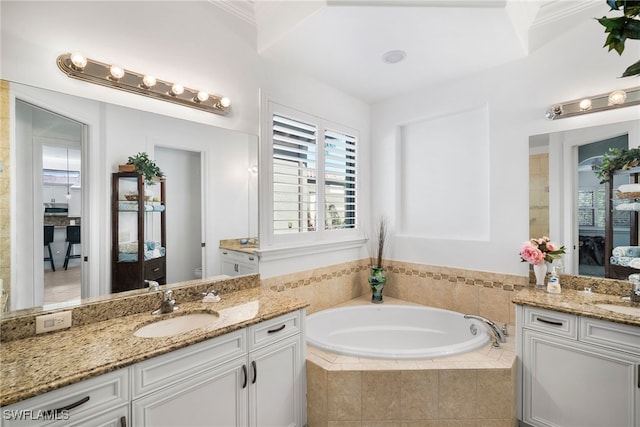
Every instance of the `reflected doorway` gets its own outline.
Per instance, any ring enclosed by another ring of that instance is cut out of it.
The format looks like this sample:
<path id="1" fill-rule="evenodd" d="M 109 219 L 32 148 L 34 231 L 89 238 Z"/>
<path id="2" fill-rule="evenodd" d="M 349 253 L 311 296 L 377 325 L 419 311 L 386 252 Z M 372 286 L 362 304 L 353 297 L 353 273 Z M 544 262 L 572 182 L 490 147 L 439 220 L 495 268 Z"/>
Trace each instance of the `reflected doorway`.
<path id="1" fill-rule="evenodd" d="M 606 214 L 605 185 L 601 183 L 595 172 L 601 163 L 604 154 L 611 148 L 628 149 L 628 134 L 590 143 L 578 147 L 578 267 L 578 274 L 596 277 L 605 277 L 605 271 L 605 222 Z M 629 235 L 630 217 L 629 212 L 621 211 L 614 211 L 614 247 L 629 245 Z M 616 182 L 624 178 L 619 176 L 614 178 L 614 189 L 623 182 Z"/>
<path id="2" fill-rule="evenodd" d="M 22 166 L 16 172 L 16 216 L 21 219 L 16 223 L 16 257 L 12 261 L 12 270 L 15 266 L 18 288 L 11 287 L 11 310 L 43 305 L 49 308 L 79 300 L 82 295 L 82 248 L 75 241 L 80 240 L 78 231 L 69 252 L 68 226 L 79 227 L 84 219 L 82 213 L 82 158 L 86 145 L 86 125 L 77 121 L 16 98 L 16 162 Z"/>
<path id="3" fill-rule="evenodd" d="M 156 163 L 166 176 L 165 188 L 166 194 L 166 237 L 167 283 L 173 283 L 191 280 L 203 277 L 203 256 L 204 258 L 202 215 L 202 177 L 201 168 L 202 152 L 156 146 L 154 150 Z"/>

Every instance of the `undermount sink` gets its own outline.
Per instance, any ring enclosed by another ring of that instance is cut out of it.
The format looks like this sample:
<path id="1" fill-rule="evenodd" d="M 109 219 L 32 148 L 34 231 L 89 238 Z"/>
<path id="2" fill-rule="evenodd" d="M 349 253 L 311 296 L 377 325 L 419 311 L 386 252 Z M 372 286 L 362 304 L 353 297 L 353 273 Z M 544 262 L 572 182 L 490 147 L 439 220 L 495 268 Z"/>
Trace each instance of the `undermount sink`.
<path id="1" fill-rule="evenodd" d="M 206 312 L 208 313 L 192 313 L 157 321 L 138 328 L 134 333 L 135 337 L 150 338 L 167 337 L 177 335 L 191 331 L 195 329 L 211 325 L 215 323 L 218 318 L 217 314 Z"/>
<path id="2" fill-rule="evenodd" d="M 625 303 L 621 302 L 619 303 L 601 303 L 595 304 L 596 307 L 618 313 L 627 315 L 640 316 L 640 304 L 633 304 L 629 302 Z"/>

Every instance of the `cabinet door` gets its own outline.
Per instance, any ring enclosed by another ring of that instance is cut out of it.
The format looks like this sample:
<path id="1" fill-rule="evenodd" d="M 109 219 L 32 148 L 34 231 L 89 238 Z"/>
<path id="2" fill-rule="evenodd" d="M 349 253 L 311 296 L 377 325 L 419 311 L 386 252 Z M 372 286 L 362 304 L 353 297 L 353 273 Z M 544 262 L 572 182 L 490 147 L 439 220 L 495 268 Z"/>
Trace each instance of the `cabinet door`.
<path id="1" fill-rule="evenodd" d="M 173 427 L 177 426 L 186 427 L 202 427 L 206 426 L 223 427 L 247 426 L 247 395 L 248 385 L 246 357 L 241 357 L 209 371 L 204 371 L 199 375 L 190 379 L 162 389 L 145 397 L 132 401 L 132 418 L 134 426 Z"/>
<path id="2" fill-rule="evenodd" d="M 304 368 L 301 350 L 301 337 L 299 334 L 250 353 L 250 377 L 249 400 L 250 410 L 249 415 L 250 427 L 294 427 L 303 425 L 301 408 L 304 403 Z"/>
<path id="3" fill-rule="evenodd" d="M 635 369 L 638 360 L 629 354 L 592 347 L 579 342 L 524 329 L 523 342 L 523 421 L 534 426 L 593 427 L 619 427 L 640 426 L 640 419 L 636 419 L 638 407 L 637 379 Z"/>

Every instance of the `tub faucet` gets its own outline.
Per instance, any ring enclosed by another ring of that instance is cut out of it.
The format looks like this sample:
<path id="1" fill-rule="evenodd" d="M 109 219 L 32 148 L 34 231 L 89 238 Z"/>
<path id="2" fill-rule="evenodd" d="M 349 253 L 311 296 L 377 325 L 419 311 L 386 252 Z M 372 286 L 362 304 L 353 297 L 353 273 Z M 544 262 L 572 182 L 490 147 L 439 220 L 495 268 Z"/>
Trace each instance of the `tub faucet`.
<path id="1" fill-rule="evenodd" d="M 175 304 L 176 300 L 172 298 L 173 291 L 170 289 L 164 291 L 163 300 L 159 308 L 151 313 L 154 314 L 162 314 L 171 313 L 180 308 Z"/>
<path id="2" fill-rule="evenodd" d="M 493 334 L 495 338 L 493 345 L 493 347 L 498 348 L 500 347 L 500 343 L 506 343 L 506 324 L 504 330 L 503 330 L 490 320 L 480 316 L 474 315 L 464 315 L 464 318 L 469 319 L 474 319 L 482 321 Z"/>

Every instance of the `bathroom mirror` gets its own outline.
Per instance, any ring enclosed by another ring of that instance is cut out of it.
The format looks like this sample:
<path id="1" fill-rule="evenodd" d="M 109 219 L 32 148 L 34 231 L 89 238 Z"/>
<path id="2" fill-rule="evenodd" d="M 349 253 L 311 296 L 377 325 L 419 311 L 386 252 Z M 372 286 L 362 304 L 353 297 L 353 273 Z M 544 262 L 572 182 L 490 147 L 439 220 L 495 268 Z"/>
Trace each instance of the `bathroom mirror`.
<path id="1" fill-rule="evenodd" d="M 603 155 L 610 147 L 621 148 L 631 148 L 637 146 L 640 139 L 640 119 L 531 136 L 529 142 L 530 237 L 549 236 L 553 241 L 566 247 L 567 251 L 562 260 L 562 271 L 567 274 L 594 277 L 604 277 L 605 237 L 605 206 L 604 185 L 600 183 L 593 169 L 599 165 Z M 624 236 L 628 234 L 629 221 L 621 215 L 614 220 L 614 246 L 625 245 Z"/>
<path id="2" fill-rule="evenodd" d="M 11 254 L 12 282 L 10 301 L 23 301 L 8 307 L 20 309 L 42 309 L 39 304 L 24 304 L 44 291 L 33 291 L 42 282 L 48 249 L 42 245 L 45 209 L 58 228 L 80 224 L 82 249 L 73 250 L 83 258 L 69 260 L 69 265 L 81 266 L 82 297 L 103 297 L 111 287 L 111 174 L 131 156 L 142 151 L 148 152 L 165 174 L 167 182 L 167 284 L 195 279 L 201 272 L 208 277 L 220 274 L 219 240 L 257 237 L 258 217 L 257 172 L 258 141 L 257 136 L 212 126 L 10 82 L 13 97 L 9 97 L 14 145 L 10 154 L 11 161 L 23 166 L 15 169 L 11 176 L 15 181 L 11 185 L 20 196 L 12 199 L 14 215 L 9 225 L 13 242 Z M 71 164 L 48 167 L 40 152 L 68 152 L 67 146 L 78 149 L 81 154 L 73 153 Z M 47 182 L 62 179 L 60 185 L 68 194 L 53 196 L 42 185 L 43 168 L 48 170 Z M 67 246 L 63 236 L 58 250 L 54 250 L 55 268 L 62 279 L 65 271 L 59 257 Z M 72 123 L 74 128 L 81 128 L 81 138 L 63 136 L 60 129 L 65 127 L 58 119 Z M 44 309 L 81 304 L 82 300 L 74 299 L 69 303 L 45 303 Z M 185 224 L 192 226 L 189 233 L 173 232 Z M 16 117 L 26 109 L 28 119 Z M 25 141 L 35 144 L 24 152 Z M 72 209 L 72 203 L 79 199 L 81 206 Z M 53 197 L 57 203 L 42 204 Z M 199 172 L 183 176 L 185 170 Z M 66 283 L 55 283 L 62 289 Z M 196 248 L 190 253 L 186 246 Z M 169 223 L 170 215 L 176 226 Z"/>

